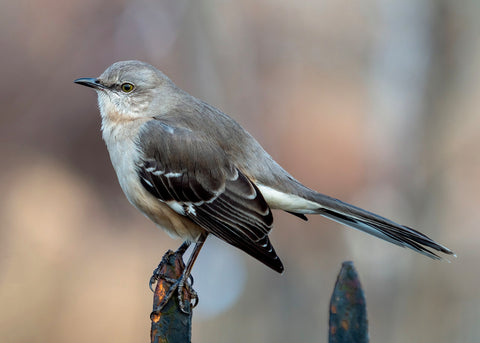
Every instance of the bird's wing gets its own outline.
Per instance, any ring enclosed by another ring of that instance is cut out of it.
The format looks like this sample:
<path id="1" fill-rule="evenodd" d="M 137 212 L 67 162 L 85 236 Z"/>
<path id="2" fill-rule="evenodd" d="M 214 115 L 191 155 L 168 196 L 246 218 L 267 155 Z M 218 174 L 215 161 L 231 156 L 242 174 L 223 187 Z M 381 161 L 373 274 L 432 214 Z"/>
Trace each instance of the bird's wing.
<path id="1" fill-rule="evenodd" d="M 142 157 L 137 163 L 138 176 L 143 187 L 156 198 L 165 203 L 178 213 L 189 218 L 208 232 L 213 234 L 230 244 L 244 251 L 278 272 L 283 272 L 283 266 L 268 238 L 268 234 L 272 227 L 273 219 L 270 208 L 256 186 L 230 162 L 221 147 L 213 140 L 203 136 L 201 132 L 194 132 L 186 128 L 173 126 L 160 120 L 152 120 L 143 127 L 137 141 Z"/>

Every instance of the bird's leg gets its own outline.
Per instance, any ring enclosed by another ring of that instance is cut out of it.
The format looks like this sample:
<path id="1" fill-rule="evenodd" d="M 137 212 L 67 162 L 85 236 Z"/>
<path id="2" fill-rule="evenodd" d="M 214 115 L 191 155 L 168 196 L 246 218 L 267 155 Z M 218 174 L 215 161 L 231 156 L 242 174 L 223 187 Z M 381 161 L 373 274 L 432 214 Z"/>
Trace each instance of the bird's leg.
<path id="1" fill-rule="evenodd" d="M 191 271 L 200 251 L 203 246 L 207 236 L 207 233 L 203 233 L 199 238 L 180 278 L 175 280 L 166 279 L 166 277 L 160 273 L 161 267 L 165 264 L 165 260 L 162 261 L 154 272 L 150 281 L 150 288 L 160 277 L 172 283 L 172 285 L 169 289 L 158 307 L 157 311 L 161 311 L 171 298 L 176 290 L 178 293 L 179 306 L 182 312 L 189 313 L 186 309 L 183 298 L 185 289 L 190 294 L 190 298 L 195 300 L 192 308 L 198 304 L 198 297 L 195 291 L 191 287 L 193 284 L 193 279 L 191 276 Z M 185 242 L 176 252 L 182 254 L 186 251 L 190 244 L 190 242 Z M 192 280 L 190 284 L 186 283 L 189 278 Z"/>
<path id="2" fill-rule="evenodd" d="M 153 285 L 161 278 L 165 278 L 165 277 L 161 272 L 162 267 L 166 264 L 168 255 L 168 253 L 163 256 L 162 260 L 153 272 L 149 282 L 149 287 L 152 292 L 154 292 Z M 183 256 L 183 255 L 189 247 L 191 245 L 191 241 L 186 241 L 182 243 L 182 244 L 177 250 L 175 253 L 180 255 Z M 173 283 L 176 280 L 166 280 Z"/>
<path id="3" fill-rule="evenodd" d="M 187 291 L 191 294 L 191 298 L 196 300 L 191 307 L 193 308 L 198 305 L 198 296 L 196 292 L 192 289 L 193 283 L 193 278 L 191 274 L 191 271 L 200 251 L 203 246 L 208 235 L 208 233 L 203 233 L 198 240 L 195 245 L 194 249 L 180 278 L 178 284 L 178 294 L 179 306 L 183 313 L 188 313 L 188 311 L 186 310 L 183 298 L 183 290 L 186 285 Z M 190 285 L 186 282 L 188 278 L 191 278 L 191 282 Z"/>

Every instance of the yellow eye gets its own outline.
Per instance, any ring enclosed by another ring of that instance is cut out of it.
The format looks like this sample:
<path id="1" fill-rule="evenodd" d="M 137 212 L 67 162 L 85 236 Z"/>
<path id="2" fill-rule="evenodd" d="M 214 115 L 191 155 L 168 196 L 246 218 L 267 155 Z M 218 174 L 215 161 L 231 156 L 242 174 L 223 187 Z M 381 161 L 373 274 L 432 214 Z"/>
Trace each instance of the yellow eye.
<path id="1" fill-rule="evenodd" d="M 130 83 L 123 83 L 121 86 L 121 90 L 126 93 L 130 93 L 134 89 L 134 85 Z"/>

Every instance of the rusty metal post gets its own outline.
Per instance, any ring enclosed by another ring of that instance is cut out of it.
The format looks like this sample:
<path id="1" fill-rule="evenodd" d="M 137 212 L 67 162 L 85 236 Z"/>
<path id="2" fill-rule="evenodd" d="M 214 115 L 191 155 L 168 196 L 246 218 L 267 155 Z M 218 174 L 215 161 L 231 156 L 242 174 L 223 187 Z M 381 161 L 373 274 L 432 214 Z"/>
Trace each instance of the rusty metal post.
<path id="1" fill-rule="evenodd" d="M 164 278 L 160 278 L 157 283 L 154 294 L 153 306 L 153 310 L 150 316 L 151 322 L 151 343 L 191 343 L 191 333 L 192 315 L 190 303 L 190 294 L 185 288 L 183 298 L 185 300 L 187 313 L 180 310 L 177 293 L 170 299 L 161 311 L 158 311 L 158 307 L 164 298 L 168 290 L 172 284 Z M 164 256 L 162 261 L 164 262 L 160 272 L 167 278 L 176 280 L 181 276 L 185 266 L 181 255 L 169 250 Z"/>
<path id="2" fill-rule="evenodd" d="M 369 343 L 368 328 L 368 324 L 366 308 L 366 300 L 356 271 L 352 262 L 348 261 L 343 263 L 337 279 L 331 299 L 330 306 L 329 333 L 329 343 Z"/>

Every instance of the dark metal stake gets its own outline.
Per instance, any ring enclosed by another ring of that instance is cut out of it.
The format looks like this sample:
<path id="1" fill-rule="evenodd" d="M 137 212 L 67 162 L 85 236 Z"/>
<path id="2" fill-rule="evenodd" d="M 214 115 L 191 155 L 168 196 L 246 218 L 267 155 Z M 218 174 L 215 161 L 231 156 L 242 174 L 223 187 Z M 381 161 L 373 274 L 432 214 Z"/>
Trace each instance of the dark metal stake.
<path id="1" fill-rule="evenodd" d="M 366 308 L 366 300 L 356 271 L 352 262 L 348 261 L 343 263 L 337 279 L 331 299 L 330 306 L 329 333 L 329 343 L 369 343 L 368 328 L 368 324 Z"/>

